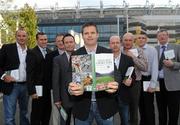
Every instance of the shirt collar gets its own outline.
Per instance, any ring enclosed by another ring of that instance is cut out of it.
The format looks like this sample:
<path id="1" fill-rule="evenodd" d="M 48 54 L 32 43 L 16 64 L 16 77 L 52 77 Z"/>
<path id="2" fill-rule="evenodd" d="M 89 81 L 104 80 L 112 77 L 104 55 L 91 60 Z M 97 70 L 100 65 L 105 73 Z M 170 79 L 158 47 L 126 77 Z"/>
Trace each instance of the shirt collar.
<path id="1" fill-rule="evenodd" d="M 142 49 L 146 49 L 148 46 L 146 43 L 142 48 Z"/>
<path id="2" fill-rule="evenodd" d="M 160 48 L 162 48 L 162 46 L 165 46 L 167 48 L 168 43 L 167 43 L 163 45 L 160 44 Z"/>
<path id="3" fill-rule="evenodd" d="M 96 48 L 94 48 L 91 50 L 87 48 L 89 47 L 85 46 L 85 48 L 88 54 L 89 53 L 93 53 L 91 52 L 96 53 L 97 47 L 97 43 L 95 47 Z"/>
<path id="4" fill-rule="evenodd" d="M 22 48 L 18 42 L 16 42 L 17 48 L 22 49 Z M 27 46 L 24 47 L 26 48 L 22 51 L 26 50 L 25 51 L 27 50 Z"/>

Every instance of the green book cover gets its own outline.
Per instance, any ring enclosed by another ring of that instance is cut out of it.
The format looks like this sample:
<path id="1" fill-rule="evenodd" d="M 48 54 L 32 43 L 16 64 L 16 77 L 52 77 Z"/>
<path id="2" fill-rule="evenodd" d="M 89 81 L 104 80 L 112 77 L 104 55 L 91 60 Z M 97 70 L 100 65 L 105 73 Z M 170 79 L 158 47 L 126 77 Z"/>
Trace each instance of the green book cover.
<path id="1" fill-rule="evenodd" d="M 114 81 L 114 63 L 113 54 L 107 53 L 102 53 L 100 54 L 92 54 L 78 55 L 74 55 L 71 57 L 72 63 L 72 76 L 73 82 L 75 82 L 79 84 L 83 84 L 85 89 L 85 91 L 101 91 L 107 89 L 107 83 L 113 81 Z"/>

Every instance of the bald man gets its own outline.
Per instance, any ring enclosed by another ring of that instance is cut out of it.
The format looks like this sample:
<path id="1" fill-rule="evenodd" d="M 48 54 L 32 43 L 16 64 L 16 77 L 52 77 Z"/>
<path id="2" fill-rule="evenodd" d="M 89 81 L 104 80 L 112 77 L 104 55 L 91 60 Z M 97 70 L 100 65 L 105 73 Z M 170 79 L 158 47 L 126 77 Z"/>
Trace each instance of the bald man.
<path id="1" fill-rule="evenodd" d="M 125 74 L 128 68 L 132 66 L 134 66 L 134 62 L 133 62 L 132 58 L 122 53 L 121 52 L 121 46 L 120 37 L 115 35 L 110 37 L 109 47 L 111 48 L 114 55 L 115 65 L 115 79 L 118 83 L 119 85 L 119 89 L 117 99 L 118 100 L 119 112 L 121 120 L 121 125 L 129 125 L 128 120 L 129 122 L 129 111 L 130 93 L 130 89 L 132 85 L 132 81 L 136 80 L 135 79 L 135 73 L 133 74 L 131 78 L 126 79 L 125 76 Z"/>
<path id="2" fill-rule="evenodd" d="M 131 97 L 130 106 L 130 125 L 138 125 L 138 107 L 140 94 L 141 88 L 141 78 L 142 76 L 141 71 L 147 71 L 148 67 L 147 59 L 144 54 L 143 50 L 134 46 L 135 37 L 134 36 L 132 33 L 125 33 L 123 37 L 123 47 L 122 52 L 128 56 L 132 58 L 135 65 L 135 69 L 136 79 L 134 83 L 130 89 L 131 89 L 130 92 Z"/>

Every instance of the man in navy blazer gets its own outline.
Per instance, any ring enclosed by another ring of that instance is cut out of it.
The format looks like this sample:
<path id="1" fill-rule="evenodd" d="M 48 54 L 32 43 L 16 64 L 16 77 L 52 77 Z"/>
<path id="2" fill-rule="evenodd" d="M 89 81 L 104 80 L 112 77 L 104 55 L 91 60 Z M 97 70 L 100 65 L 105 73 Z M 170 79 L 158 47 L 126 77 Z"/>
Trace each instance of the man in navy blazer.
<path id="1" fill-rule="evenodd" d="M 67 87 L 68 86 L 67 79 L 68 79 L 67 75 L 69 67 L 69 60 L 72 52 L 74 51 L 75 47 L 75 41 L 74 37 L 70 34 L 65 34 L 63 38 L 64 48 L 65 46 L 65 52 L 61 55 L 58 56 L 54 58 L 53 65 L 53 70 L 52 81 L 54 102 L 59 110 L 61 108 L 63 107 L 68 115 L 68 117 L 66 121 L 61 117 L 60 124 L 63 125 L 70 125 L 71 118 L 72 104 L 71 100 L 70 99 L 70 95 L 68 94 Z"/>
<path id="2" fill-rule="evenodd" d="M 68 85 L 69 92 L 72 96 L 73 100 L 73 107 L 72 111 L 75 118 L 75 124 L 78 125 L 83 125 L 88 124 L 88 125 L 92 124 L 94 118 L 96 120 L 97 124 L 102 125 L 104 124 L 109 125 L 113 125 L 113 117 L 116 112 L 117 112 L 118 108 L 117 109 L 117 104 L 114 93 L 117 91 L 118 87 L 118 83 L 116 82 L 112 82 L 108 83 L 107 87 L 108 89 L 104 91 L 96 92 L 84 92 L 84 89 L 82 85 L 75 83 L 70 79 L 69 82 L 69 87 Z M 82 26 L 82 34 L 85 46 L 80 48 L 72 54 L 75 55 L 89 54 L 102 53 L 111 53 L 111 50 L 108 49 L 97 45 L 98 36 L 99 36 L 98 32 L 97 27 L 94 23 L 87 23 Z"/>
<path id="3" fill-rule="evenodd" d="M 49 86 L 45 82 L 45 71 L 46 66 L 45 59 L 46 54 L 50 52 L 50 51 L 47 47 L 47 42 L 48 40 L 46 34 L 42 32 L 40 32 L 36 34 L 37 46 L 35 46 L 32 50 L 28 51 L 27 56 L 27 60 L 26 58 L 27 64 L 27 74 L 28 92 L 32 99 L 32 103 L 31 120 L 30 118 L 31 125 L 49 125 L 50 116 L 51 112 L 51 95 Z M 42 91 L 42 93 L 39 92 Z M 41 89 L 36 89 L 39 88 Z"/>
<path id="4" fill-rule="evenodd" d="M 0 53 L 0 69 L 1 87 L 1 91 L 2 91 L 4 95 L 3 96 L 4 116 L 5 120 L 4 119 L 4 124 L 9 125 L 15 125 L 15 117 L 16 105 L 18 101 L 20 112 L 20 124 L 25 125 L 29 125 L 28 114 L 28 96 L 27 92 L 26 75 L 26 63 L 25 61 L 27 52 L 27 48 L 26 44 L 27 40 L 27 34 L 23 27 L 21 28 L 16 31 L 16 43 L 7 44 L 3 45 L 1 50 Z"/>
<path id="5" fill-rule="evenodd" d="M 52 77 L 53 61 L 54 57 L 59 56 L 57 55 L 62 55 L 64 52 L 64 46 L 62 41 L 63 37 L 63 34 L 57 34 L 55 39 L 55 43 L 57 47 L 57 49 L 51 52 L 46 55 L 45 64 L 46 62 L 46 67 L 45 67 L 46 69 L 45 74 L 46 72 L 45 77 L 45 83 L 48 84 L 48 88 L 52 90 Z M 57 107 L 58 103 L 57 105 L 54 103 L 52 91 L 51 90 L 51 95 L 52 111 L 51 115 L 52 119 L 52 124 L 54 125 L 58 125 L 60 124 L 60 120 L 59 117 L 60 119 L 59 110 L 58 112 L 56 105 Z"/>

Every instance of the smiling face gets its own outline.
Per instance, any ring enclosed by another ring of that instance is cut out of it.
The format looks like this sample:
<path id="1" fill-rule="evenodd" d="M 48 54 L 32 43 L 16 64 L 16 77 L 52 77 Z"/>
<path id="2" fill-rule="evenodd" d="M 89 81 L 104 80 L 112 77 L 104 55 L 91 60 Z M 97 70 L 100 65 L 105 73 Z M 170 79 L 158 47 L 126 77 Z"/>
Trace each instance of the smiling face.
<path id="1" fill-rule="evenodd" d="M 165 45 L 168 41 L 169 39 L 169 35 L 167 31 L 164 31 L 157 33 L 157 38 L 159 42 L 161 45 Z"/>
<path id="2" fill-rule="evenodd" d="M 113 53 L 117 53 L 120 52 L 121 43 L 120 42 L 120 37 L 118 36 L 112 36 L 110 39 L 110 41 L 109 46 L 111 50 L 112 48 Z"/>
<path id="3" fill-rule="evenodd" d="M 124 49 L 128 49 L 127 50 L 132 48 L 134 43 L 134 35 L 131 33 L 126 33 L 123 37 L 123 43 Z"/>
<path id="4" fill-rule="evenodd" d="M 63 35 L 59 36 L 57 36 L 55 41 L 56 45 L 58 48 L 58 49 L 63 50 L 64 50 L 64 45 L 62 39 L 63 39 Z"/>
<path id="5" fill-rule="evenodd" d="M 19 45 L 24 46 L 26 44 L 27 40 L 27 34 L 25 30 L 18 30 L 16 33 L 16 41 L 17 41 Z"/>
<path id="6" fill-rule="evenodd" d="M 64 38 L 64 46 L 66 51 L 69 52 L 73 52 L 75 48 L 75 44 L 76 45 L 73 37 L 72 36 L 68 36 Z"/>
<path id="7" fill-rule="evenodd" d="M 147 38 L 148 39 L 146 35 L 140 34 L 141 35 L 137 35 L 136 39 L 137 37 L 137 43 L 139 47 L 143 47 L 147 42 Z"/>
<path id="8" fill-rule="evenodd" d="M 38 45 L 42 48 L 46 48 L 47 46 L 47 44 L 48 40 L 46 35 L 38 35 L 37 42 Z"/>
<path id="9" fill-rule="evenodd" d="M 83 30 L 82 36 L 84 41 L 84 44 L 87 46 L 96 46 L 99 35 L 95 26 L 86 26 L 88 27 L 84 27 Z"/>

